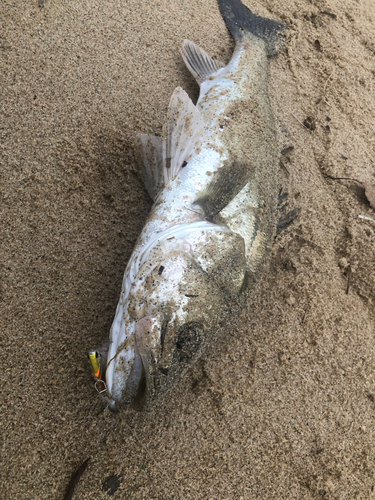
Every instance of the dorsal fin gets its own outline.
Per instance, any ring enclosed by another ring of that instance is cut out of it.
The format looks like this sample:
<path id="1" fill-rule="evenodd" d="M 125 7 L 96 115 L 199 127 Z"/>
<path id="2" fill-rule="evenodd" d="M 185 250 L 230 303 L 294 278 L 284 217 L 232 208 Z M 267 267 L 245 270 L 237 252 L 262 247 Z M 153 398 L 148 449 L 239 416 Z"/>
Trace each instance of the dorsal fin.
<path id="1" fill-rule="evenodd" d="M 226 65 L 222 62 L 211 57 L 210 55 L 197 45 L 189 40 L 184 40 L 183 45 L 181 49 L 181 53 L 186 66 L 197 81 L 200 84 Z"/>
<path id="2" fill-rule="evenodd" d="M 163 130 L 163 134 L 165 138 L 165 142 L 163 146 L 163 161 L 164 181 L 165 185 L 174 180 L 183 166 L 184 162 L 193 151 L 201 144 L 202 136 L 204 129 L 204 122 L 201 114 L 194 105 L 184 90 L 178 87 L 174 92 L 170 101 L 168 113 L 167 122 Z"/>
<path id="3" fill-rule="evenodd" d="M 154 199 L 164 184 L 163 167 L 163 142 L 161 137 L 159 137 L 147 134 L 137 134 L 135 141 L 142 166 L 141 171 L 145 186 L 151 198 Z"/>

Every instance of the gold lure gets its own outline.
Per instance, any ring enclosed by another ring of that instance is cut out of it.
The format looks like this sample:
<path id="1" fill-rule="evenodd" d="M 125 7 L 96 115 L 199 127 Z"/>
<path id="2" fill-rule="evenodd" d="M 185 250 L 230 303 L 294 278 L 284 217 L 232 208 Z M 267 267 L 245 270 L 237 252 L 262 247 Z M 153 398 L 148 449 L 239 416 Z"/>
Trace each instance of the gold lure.
<path id="1" fill-rule="evenodd" d="M 101 353 L 97 350 L 93 350 L 88 353 L 88 357 L 91 365 L 92 373 L 93 377 L 97 380 L 101 380 L 102 376 L 101 355 Z"/>
<path id="2" fill-rule="evenodd" d="M 88 352 L 88 357 L 92 370 L 92 374 L 96 381 L 103 381 L 107 360 L 108 342 L 104 342 L 102 346 L 93 349 Z"/>

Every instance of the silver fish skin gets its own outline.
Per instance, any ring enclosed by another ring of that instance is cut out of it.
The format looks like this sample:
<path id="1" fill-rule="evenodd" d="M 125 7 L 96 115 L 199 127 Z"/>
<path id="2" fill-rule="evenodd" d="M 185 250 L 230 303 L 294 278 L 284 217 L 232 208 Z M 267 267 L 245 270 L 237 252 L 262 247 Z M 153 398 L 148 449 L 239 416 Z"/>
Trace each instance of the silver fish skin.
<path id="1" fill-rule="evenodd" d="M 242 292 L 257 276 L 273 239 L 277 207 L 279 151 L 274 117 L 268 94 L 268 57 L 277 54 L 285 24 L 256 16 L 238 0 L 218 0 L 220 11 L 236 42 L 234 53 L 226 66 L 213 58 L 192 42 L 185 40 L 181 51 L 183 59 L 200 86 L 199 100 L 195 106 L 181 88 L 176 89 L 171 99 L 162 138 L 142 134 L 137 139 L 146 188 L 154 200 L 154 204 L 126 268 L 120 298 L 110 333 L 106 373 L 106 399 L 111 409 L 130 406 L 139 410 L 176 380 L 184 367 L 196 359 L 207 339 L 213 337 L 223 319 L 227 320 L 233 303 L 238 302 Z"/>

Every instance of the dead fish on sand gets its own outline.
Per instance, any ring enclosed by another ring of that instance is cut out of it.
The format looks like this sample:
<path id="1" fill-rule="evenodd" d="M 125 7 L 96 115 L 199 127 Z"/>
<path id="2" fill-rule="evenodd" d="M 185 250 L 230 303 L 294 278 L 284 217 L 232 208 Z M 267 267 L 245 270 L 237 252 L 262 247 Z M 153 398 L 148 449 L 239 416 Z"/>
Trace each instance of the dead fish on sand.
<path id="1" fill-rule="evenodd" d="M 147 190 L 155 202 L 125 270 L 121 294 L 111 329 L 102 394 L 111 409 L 130 406 L 139 409 L 177 378 L 183 366 L 197 358 L 206 338 L 212 338 L 233 304 L 258 273 L 273 239 L 277 207 L 279 150 L 276 134 L 275 121 L 268 94 L 268 57 L 276 55 L 282 43 L 281 33 L 287 25 L 254 15 L 240 0 L 217 0 L 224 20 L 236 43 L 232 58 L 226 66 L 186 39 L 181 50 L 184 62 L 201 87 L 196 106 L 181 88 L 177 88 L 172 96 L 162 137 L 142 134 L 136 139 L 143 163 L 143 176 Z"/>

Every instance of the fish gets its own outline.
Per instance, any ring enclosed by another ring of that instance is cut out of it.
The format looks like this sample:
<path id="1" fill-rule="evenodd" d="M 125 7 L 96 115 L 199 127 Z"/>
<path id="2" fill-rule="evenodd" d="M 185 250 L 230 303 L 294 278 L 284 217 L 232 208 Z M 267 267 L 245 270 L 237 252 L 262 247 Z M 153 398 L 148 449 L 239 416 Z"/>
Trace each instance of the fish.
<path id="1" fill-rule="evenodd" d="M 240 303 L 245 291 L 257 280 L 271 247 L 275 232 L 278 191 L 278 171 L 280 151 L 277 135 L 277 125 L 268 94 L 269 58 L 278 54 L 282 47 L 287 24 L 255 15 L 239 0 L 218 0 L 218 6 L 225 24 L 235 40 L 235 47 L 228 65 L 215 59 L 192 41 L 184 40 L 181 50 L 183 60 L 200 87 L 198 102 L 194 104 L 184 90 L 178 87 L 172 95 L 161 137 L 140 133 L 135 140 L 145 186 L 154 203 L 125 270 L 120 297 L 110 331 L 108 353 L 105 370 L 105 389 L 99 392 L 112 411 L 122 408 L 143 409 L 178 380 L 185 367 L 191 366 L 224 323 L 229 327 L 234 304 Z"/>

